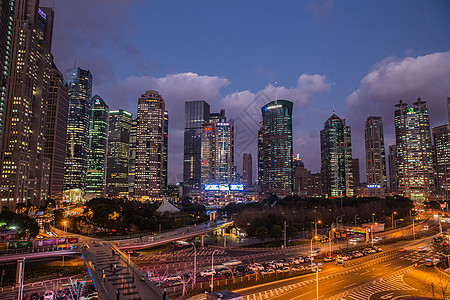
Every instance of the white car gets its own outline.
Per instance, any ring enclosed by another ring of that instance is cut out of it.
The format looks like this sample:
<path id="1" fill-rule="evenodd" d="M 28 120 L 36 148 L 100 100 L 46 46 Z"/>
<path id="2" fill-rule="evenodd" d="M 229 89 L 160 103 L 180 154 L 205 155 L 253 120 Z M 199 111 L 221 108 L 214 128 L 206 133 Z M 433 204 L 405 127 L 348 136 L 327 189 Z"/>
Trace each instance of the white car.
<path id="1" fill-rule="evenodd" d="M 165 277 L 165 281 L 170 281 L 181 280 L 181 277 L 179 275 L 173 274 L 172 275 L 168 275 Z"/>
<path id="2" fill-rule="evenodd" d="M 200 276 L 204 277 L 209 276 L 215 275 L 216 273 L 217 272 L 213 269 L 208 269 L 206 270 L 205 270 L 201 272 L 200 271 Z"/>
<path id="3" fill-rule="evenodd" d="M 45 290 L 44 297 L 43 299 L 46 300 L 53 300 L 54 298 L 54 292 L 51 290 L 47 290 L 46 292 Z"/>
<path id="4" fill-rule="evenodd" d="M 83 296 L 79 299 L 82 300 L 96 300 L 100 299 L 98 297 L 98 293 L 96 292 L 92 292 L 94 293 L 91 293 L 86 296 Z"/>
<path id="5" fill-rule="evenodd" d="M 262 271 L 261 270 L 260 274 L 271 274 L 275 273 L 275 270 L 271 269 L 267 269 Z"/>

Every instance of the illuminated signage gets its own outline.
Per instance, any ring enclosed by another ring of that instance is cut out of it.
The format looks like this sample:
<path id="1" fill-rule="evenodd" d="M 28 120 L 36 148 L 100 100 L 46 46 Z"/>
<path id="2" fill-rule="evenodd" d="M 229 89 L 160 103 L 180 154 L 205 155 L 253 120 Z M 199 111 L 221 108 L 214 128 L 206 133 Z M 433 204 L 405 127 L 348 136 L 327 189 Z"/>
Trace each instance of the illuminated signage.
<path id="1" fill-rule="evenodd" d="M 243 191 L 244 189 L 244 185 L 242 184 L 229 184 L 231 185 L 225 184 L 207 184 L 205 185 L 204 186 L 204 190 L 207 191 Z"/>
<path id="2" fill-rule="evenodd" d="M 230 184 L 229 187 L 230 190 L 233 191 L 243 191 L 244 189 L 244 185 L 242 184 Z"/>
<path id="3" fill-rule="evenodd" d="M 229 126 L 229 123 L 217 123 L 217 126 Z"/>
<path id="4" fill-rule="evenodd" d="M 45 19 L 47 19 L 47 17 L 45 13 L 39 8 L 38 10 L 38 14 Z"/>
<path id="5" fill-rule="evenodd" d="M 95 102 L 95 104 L 100 104 L 100 100 L 98 99 L 96 99 Z"/>
<path id="6" fill-rule="evenodd" d="M 381 188 L 381 185 L 373 184 L 369 184 L 365 187 L 370 188 Z"/>
<path id="7" fill-rule="evenodd" d="M 275 105 L 267 107 L 267 109 L 273 109 L 282 108 L 282 105 Z"/>
<path id="8" fill-rule="evenodd" d="M 414 109 L 412 108 L 410 108 L 409 107 L 408 112 L 414 112 Z"/>

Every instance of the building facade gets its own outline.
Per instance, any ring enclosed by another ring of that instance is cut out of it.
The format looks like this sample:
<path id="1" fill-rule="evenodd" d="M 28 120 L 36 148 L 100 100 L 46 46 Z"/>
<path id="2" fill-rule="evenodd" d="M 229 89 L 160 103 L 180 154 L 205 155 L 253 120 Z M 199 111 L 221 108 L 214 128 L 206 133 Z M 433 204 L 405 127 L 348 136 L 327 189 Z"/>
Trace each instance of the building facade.
<path id="1" fill-rule="evenodd" d="M 204 123 L 209 123 L 210 113 L 210 107 L 208 103 L 202 100 L 197 101 L 191 101 L 185 102 L 185 119 L 184 142 L 183 182 L 183 195 L 187 195 L 193 193 L 200 192 L 201 188 L 201 133 Z"/>
<path id="2" fill-rule="evenodd" d="M 128 196 L 130 199 L 134 199 L 135 191 L 135 180 L 136 164 L 137 130 L 137 119 L 133 119 L 131 123 L 130 131 L 129 146 L 128 172 Z"/>
<path id="3" fill-rule="evenodd" d="M 101 97 L 95 94 L 91 101 L 91 111 L 89 135 L 89 143 L 88 166 L 86 178 L 86 192 L 95 194 L 98 196 L 105 196 L 106 190 L 106 178 L 107 162 L 108 144 L 109 122 L 109 108 Z"/>
<path id="4" fill-rule="evenodd" d="M 360 179 L 360 170 L 359 159 L 352 158 L 352 171 L 353 181 L 353 185 L 354 195 L 361 184 Z"/>
<path id="5" fill-rule="evenodd" d="M 10 57 L 12 46 L 13 34 L 14 18 L 15 4 L 16 0 L 3 0 L 0 4 L 0 152 L 2 148 L 3 132 L 3 123 L 6 107 L 7 86 L 8 80 L 8 75 L 10 63 Z"/>
<path id="6" fill-rule="evenodd" d="M 367 183 L 370 184 L 380 185 L 382 188 L 387 189 L 386 166 L 386 156 L 384 144 L 383 126 L 382 121 L 382 117 L 372 116 L 367 119 L 365 127 L 365 143 L 366 163 L 366 167 Z"/>
<path id="7" fill-rule="evenodd" d="M 52 199 L 61 201 L 63 199 L 64 185 L 64 171 L 66 144 L 68 112 L 69 104 L 68 88 L 64 83 L 64 79 L 62 74 L 53 62 L 50 75 L 50 87 L 47 112 L 45 135 L 44 150 L 45 156 L 49 158 L 51 162 L 50 169 L 49 194 Z"/>
<path id="8" fill-rule="evenodd" d="M 136 160 L 135 185 L 135 197 L 142 199 L 162 199 L 164 186 L 163 181 L 163 161 L 165 124 L 164 119 L 165 104 L 163 98 L 157 91 L 149 90 L 138 99 L 138 110 Z"/>
<path id="9" fill-rule="evenodd" d="M 79 189 L 85 192 L 86 186 L 86 177 L 88 162 L 89 140 L 89 133 L 91 109 L 92 76 L 89 70 L 84 70 L 80 68 L 75 68 L 67 71 L 65 81 L 69 88 L 69 112 L 67 128 L 67 137 L 64 182 L 64 190 Z"/>
<path id="10" fill-rule="evenodd" d="M 333 111 L 332 116 L 325 122 L 324 129 L 320 131 L 321 149 L 321 164 L 322 186 L 324 195 L 330 197 L 340 197 L 345 196 L 352 197 L 354 192 L 353 181 L 351 135 L 350 126 L 345 126 L 345 120 L 338 117 Z"/>
<path id="11" fill-rule="evenodd" d="M 397 165 L 396 160 L 397 162 L 397 156 L 396 145 L 390 145 L 389 148 L 389 160 L 388 158 L 389 164 L 389 181 L 390 193 L 394 194 L 398 192 L 398 184 L 397 169 Z"/>
<path id="12" fill-rule="evenodd" d="M 219 117 L 214 117 L 210 118 L 210 123 L 204 123 L 201 133 L 201 181 L 203 187 L 206 184 L 231 184 L 234 180 L 233 174 L 234 160 L 234 121 L 232 120 L 227 121 L 224 110 L 222 111 Z"/>
<path id="13" fill-rule="evenodd" d="M 400 195 L 407 197 L 414 201 L 423 201 L 428 200 L 433 191 L 434 185 L 433 155 L 432 150 L 430 129 L 428 112 L 426 102 L 419 99 L 415 102 L 413 107 L 408 108 L 406 103 L 400 102 L 396 105 L 395 114 L 395 130 L 397 157 L 396 164 L 398 183 L 398 191 Z"/>
<path id="14" fill-rule="evenodd" d="M 242 176 L 243 180 L 243 183 L 246 188 L 249 188 L 253 186 L 252 161 L 252 157 L 251 153 L 243 153 L 243 172 Z"/>
<path id="15" fill-rule="evenodd" d="M 169 132 L 168 128 L 169 124 L 169 115 L 167 110 L 165 110 L 164 113 L 164 136 L 163 157 L 163 190 L 165 195 L 167 195 L 168 187 L 168 138 Z"/>
<path id="16" fill-rule="evenodd" d="M 321 174 L 319 173 L 314 174 L 309 170 L 305 168 L 304 164 L 301 159 L 299 157 L 295 158 L 293 163 L 294 167 L 294 194 L 304 198 L 315 197 L 322 197 L 322 185 Z"/>
<path id="17" fill-rule="evenodd" d="M 50 161 L 44 154 L 44 139 L 51 64 L 52 60 L 51 47 L 53 24 L 53 11 L 49 8 L 39 7 L 39 1 L 35 0 L 15 0 L 14 23 L 12 30 L 12 37 L 7 88 L 6 108 L 3 114 L 3 139 L 0 166 L 0 191 L 1 207 L 6 206 L 13 210 L 17 203 L 28 202 L 38 206 L 43 205 L 48 200 Z M 5 8 L 10 18 L 10 8 Z M 12 5 L 3 1 L 2 5 Z M 7 31 L 11 30 L 8 26 Z"/>
<path id="18" fill-rule="evenodd" d="M 109 125 L 108 142 L 107 161 L 106 184 L 106 190 L 107 196 L 115 198 L 122 197 L 128 198 L 129 190 L 128 175 L 130 152 L 130 134 L 132 119 L 132 114 L 122 109 L 109 111 Z"/>
<path id="19" fill-rule="evenodd" d="M 437 194 L 438 194 L 440 199 L 447 201 L 449 200 L 450 180 L 450 124 L 446 124 L 444 125 L 432 128 L 433 140 L 434 140 L 435 162 Z"/>
<path id="20" fill-rule="evenodd" d="M 277 100 L 269 103 L 261 108 L 262 118 L 261 136 L 262 138 L 261 148 L 262 166 L 262 189 L 264 194 L 275 194 L 279 196 L 286 196 L 292 194 L 293 186 L 293 147 L 292 124 L 292 115 L 293 103 L 286 100 Z"/>

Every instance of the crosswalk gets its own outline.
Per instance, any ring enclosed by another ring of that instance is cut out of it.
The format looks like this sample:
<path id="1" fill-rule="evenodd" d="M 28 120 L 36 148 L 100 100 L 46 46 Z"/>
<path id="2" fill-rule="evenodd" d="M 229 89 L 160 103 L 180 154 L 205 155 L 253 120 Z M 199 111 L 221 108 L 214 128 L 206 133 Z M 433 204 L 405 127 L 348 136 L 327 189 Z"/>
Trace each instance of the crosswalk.
<path id="1" fill-rule="evenodd" d="M 401 290 L 408 290 L 412 291 L 416 289 L 403 282 L 402 275 L 399 275 L 382 282 L 366 288 L 358 292 L 353 293 L 342 299 L 347 300 L 365 300 L 370 299 L 370 295 L 384 291 Z"/>

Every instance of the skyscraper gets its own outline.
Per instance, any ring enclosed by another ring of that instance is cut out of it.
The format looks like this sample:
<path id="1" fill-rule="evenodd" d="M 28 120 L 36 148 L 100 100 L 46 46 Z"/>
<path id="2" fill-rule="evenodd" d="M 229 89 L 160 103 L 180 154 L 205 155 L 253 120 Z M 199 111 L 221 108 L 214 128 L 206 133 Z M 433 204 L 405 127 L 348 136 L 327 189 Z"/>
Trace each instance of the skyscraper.
<path id="1" fill-rule="evenodd" d="M 262 126 L 263 122 L 260 122 L 260 128 L 258 131 L 258 141 L 257 148 L 258 146 L 257 165 L 257 172 L 258 186 L 261 187 L 263 186 L 264 161 L 263 160 L 264 156 L 263 139 L 263 128 Z"/>
<path id="2" fill-rule="evenodd" d="M 210 119 L 210 107 L 208 103 L 202 100 L 190 101 L 185 102 L 185 119 L 184 142 L 183 182 L 183 194 L 189 194 L 192 192 L 199 192 L 201 187 L 201 134 L 203 123 L 209 123 Z"/>
<path id="3" fill-rule="evenodd" d="M 109 108 L 101 97 L 95 94 L 91 101 L 91 113 L 89 135 L 89 143 L 88 166 L 86 178 L 86 192 L 94 193 L 98 196 L 105 196 L 107 160 L 109 123 Z"/>
<path id="4" fill-rule="evenodd" d="M 137 138 L 135 188 L 135 193 L 136 197 L 147 198 L 157 198 L 162 199 L 163 191 L 163 160 L 165 123 L 164 118 L 165 104 L 163 98 L 157 91 L 149 90 L 138 99 L 138 107 Z"/>
<path id="5" fill-rule="evenodd" d="M 396 105 L 395 114 L 395 133 L 396 139 L 397 161 L 396 165 L 399 188 L 398 192 L 403 196 L 408 197 L 415 201 L 423 201 L 428 200 L 433 189 L 434 183 L 434 177 L 432 152 L 431 137 L 428 113 L 426 102 L 419 99 L 413 103 L 414 107 L 408 108 L 406 103 L 400 102 Z"/>
<path id="6" fill-rule="evenodd" d="M 448 97 L 447 100 L 447 104 L 448 114 L 448 118 L 450 124 L 450 97 Z"/>
<path id="7" fill-rule="evenodd" d="M 48 192 L 50 161 L 44 154 L 44 136 L 51 63 L 51 46 L 53 23 L 53 11 L 49 8 L 39 7 L 39 0 L 17 0 L 16 2 L 8 79 L 6 105 L 3 123 L 3 135 L 2 154 L 0 166 L 0 197 L 2 201 L 1 206 L 6 206 L 13 209 L 17 203 L 29 202 L 36 205 L 44 205 L 48 197 Z M 2 1 L 2 11 L 3 4 L 10 5 Z M 7 16 L 10 17 L 10 10 Z"/>
<path id="8" fill-rule="evenodd" d="M 202 186 L 205 184 L 229 184 L 233 182 L 234 152 L 234 124 L 233 120 L 226 121 L 225 112 L 221 110 L 220 117 L 216 117 L 210 118 L 211 122 L 203 124 L 203 128 L 201 132 L 201 179 Z"/>
<path id="9" fill-rule="evenodd" d="M 252 187 L 253 183 L 252 170 L 252 157 L 251 153 L 243 153 L 243 183 L 246 188 Z"/>
<path id="10" fill-rule="evenodd" d="M 133 199 L 135 195 L 135 180 L 136 164 L 137 130 L 137 119 L 133 119 L 131 123 L 130 132 L 129 145 L 129 149 L 128 172 L 128 198 Z"/>
<path id="11" fill-rule="evenodd" d="M 86 187 L 86 178 L 89 141 L 89 134 L 92 86 L 92 76 L 90 71 L 78 68 L 67 70 L 65 81 L 69 88 L 69 112 L 67 130 L 67 137 L 64 182 L 64 190 L 75 189 L 80 189 L 84 191 Z"/>
<path id="12" fill-rule="evenodd" d="M 275 194 L 279 196 L 284 196 L 292 194 L 293 184 L 293 148 L 292 125 L 292 115 L 293 103 L 286 100 L 276 100 L 267 104 L 261 108 L 262 116 L 262 125 L 261 129 L 262 139 L 261 149 L 263 170 L 262 171 L 262 188 L 264 193 L 269 194 Z"/>
<path id="13" fill-rule="evenodd" d="M 397 165 L 397 156 L 396 145 L 390 145 L 389 148 L 389 172 L 390 192 L 393 193 L 397 193 L 398 191 L 398 186 Z"/>
<path id="14" fill-rule="evenodd" d="M 386 163 L 383 130 L 382 117 L 371 116 L 367 119 L 365 127 L 365 143 L 366 161 L 366 165 L 367 183 L 370 184 L 380 185 L 384 190 L 387 186 L 386 175 Z"/>
<path id="15" fill-rule="evenodd" d="M 360 181 L 360 170 L 359 159 L 352 158 L 352 171 L 353 181 L 353 185 L 354 195 L 360 186 L 361 182 Z"/>
<path id="16" fill-rule="evenodd" d="M 306 169 L 302 160 L 298 156 L 294 158 L 293 165 L 295 166 L 293 167 L 294 171 L 294 189 L 293 193 L 301 197 L 322 197 L 322 190 L 321 175 L 320 173 L 312 174 L 310 170 Z"/>
<path id="17" fill-rule="evenodd" d="M 0 2 L 0 152 L 2 148 L 3 132 L 3 124 L 6 105 L 8 70 L 9 72 L 10 60 L 10 56 L 11 52 L 13 35 L 14 17 L 14 12 L 15 0 L 4 0 Z"/>
<path id="18" fill-rule="evenodd" d="M 124 110 L 120 109 L 110 111 L 109 123 L 108 146 L 106 181 L 106 192 L 109 197 L 128 197 L 129 192 L 128 173 L 130 153 L 130 132 L 132 120 L 132 114 Z"/>
<path id="19" fill-rule="evenodd" d="M 332 116 L 325 122 L 324 129 L 320 131 L 321 149 L 321 168 L 323 192 L 326 195 L 330 197 L 353 196 L 353 183 L 352 160 L 351 133 L 350 126 L 345 126 L 345 120 L 338 117 L 333 110 Z"/>
<path id="20" fill-rule="evenodd" d="M 443 199 L 447 201 L 449 200 L 450 181 L 450 124 L 447 124 L 432 128 L 432 132 L 434 141 L 435 157 L 435 168 L 437 176 L 437 192 L 441 197 Z"/>
<path id="21" fill-rule="evenodd" d="M 66 145 L 67 130 L 68 108 L 69 104 L 68 87 L 64 83 L 64 79 L 62 74 L 57 68 L 53 62 L 50 75 L 50 87 L 47 111 L 44 150 L 45 156 L 51 160 L 50 171 L 49 194 L 52 199 L 58 200 L 62 200 L 64 188 L 64 169 Z"/>
<path id="22" fill-rule="evenodd" d="M 168 137 L 169 131 L 168 133 L 169 119 L 169 115 L 167 110 L 165 110 L 164 113 L 164 135 L 163 156 L 163 189 L 165 196 L 167 193 L 168 169 Z"/>

